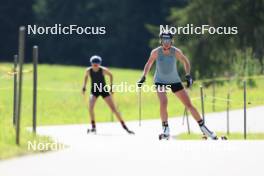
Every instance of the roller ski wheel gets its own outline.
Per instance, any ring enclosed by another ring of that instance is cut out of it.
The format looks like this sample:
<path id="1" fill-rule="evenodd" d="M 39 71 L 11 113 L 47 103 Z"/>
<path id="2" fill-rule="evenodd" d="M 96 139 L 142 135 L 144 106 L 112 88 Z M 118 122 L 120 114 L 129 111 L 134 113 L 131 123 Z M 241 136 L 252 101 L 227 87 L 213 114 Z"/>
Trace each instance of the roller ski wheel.
<path id="1" fill-rule="evenodd" d="M 209 138 L 205 135 L 203 135 L 202 138 L 202 140 L 207 140 Z"/>
<path id="2" fill-rule="evenodd" d="M 208 138 L 212 139 L 213 140 L 218 140 L 218 137 L 217 136 L 213 137 L 211 137 L 211 138 L 205 135 L 205 134 L 202 136 L 202 140 L 208 140 Z"/>
<path id="3" fill-rule="evenodd" d="M 221 137 L 215 136 L 215 137 L 211 139 L 213 140 L 227 140 L 227 137 L 225 136 L 219 136 Z"/>
<path id="4" fill-rule="evenodd" d="M 219 139 L 217 136 L 212 139 L 213 140 L 220 140 L 218 139 L 223 140 L 227 140 L 229 139 L 225 136 L 221 136 Z M 203 140 L 207 140 L 209 138 L 207 136 L 203 135 L 202 138 Z"/>
<path id="5" fill-rule="evenodd" d="M 96 134 L 96 129 L 94 128 L 90 129 L 87 129 L 87 134 Z"/>
<path id="6" fill-rule="evenodd" d="M 160 134 L 159 136 L 159 140 L 163 140 L 164 139 L 169 140 L 170 136 L 171 135 L 164 134 Z"/>
<path id="7" fill-rule="evenodd" d="M 221 140 L 227 140 L 229 139 L 225 136 L 221 136 Z"/>

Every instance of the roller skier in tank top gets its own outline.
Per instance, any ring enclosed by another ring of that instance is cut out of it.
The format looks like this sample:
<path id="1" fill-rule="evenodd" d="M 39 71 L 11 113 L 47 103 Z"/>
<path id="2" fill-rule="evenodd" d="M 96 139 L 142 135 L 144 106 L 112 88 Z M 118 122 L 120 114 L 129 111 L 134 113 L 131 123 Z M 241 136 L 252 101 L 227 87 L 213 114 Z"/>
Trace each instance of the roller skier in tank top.
<path id="1" fill-rule="evenodd" d="M 159 136 L 160 140 L 164 138 L 168 139 L 170 135 L 170 131 L 168 121 L 168 117 L 167 108 L 168 102 L 166 90 L 167 90 L 168 86 L 171 90 L 179 99 L 191 113 L 194 118 L 197 122 L 203 134 L 215 140 L 218 138 L 215 133 L 211 131 L 206 127 L 204 122 L 196 108 L 194 107 L 186 90 L 183 85 L 178 73 L 177 66 L 177 61 L 184 65 L 185 73 L 186 73 L 185 78 L 187 82 L 187 89 L 193 84 L 193 80 L 190 74 L 191 69 L 189 60 L 182 52 L 181 50 L 172 45 L 173 43 L 173 38 L 172 34 L 168 33 L 160 33 L 160 43 L 162 45 L 154 49 L 153 49 L 147 62 L 145 65 L 143 74 L 141 78 L 138 82 L 138 86 L 142 86 L 146 79 L 146 76 L 151 68 L 154 62 L 156 61 L 156 68 L 154 78 L 154 83 L 155 83 L 160 105 L 160 113 L 162 124 L 162 132 Z"/>
<path id="2" fill-rule="evenodd" d="M 128 129 L 121 115 L 118 111 L 115 105 L 111 95 L 112 94 L 112 90 L 105 90 L 107 89 L 103 87 L 106 86 L 105 75 L 110 77 L 110 87 L 112 87 L 113 81 L 113 76 L 109 69 L 105 67 L 101 66 L 102 60 L 100 56 L 95 55 L 90 58 L 91 67 L 87 68 L 85 71 L 84 81 L 82 91 L 84 95 L 86 91 L 86 85 L 88 81 L 88 78 L 91 78 L 91 92 L 89 102 L 89 111 L 91 123 L 92 128 L 87 131 L 89 133 L 96 133 L 96 127 L 94 109 L 95 104 L 98 97 L 101 96 L 112 111 L 119 121 L 124 129 L 130 134 L 134 134 L 134 132 Z"/>

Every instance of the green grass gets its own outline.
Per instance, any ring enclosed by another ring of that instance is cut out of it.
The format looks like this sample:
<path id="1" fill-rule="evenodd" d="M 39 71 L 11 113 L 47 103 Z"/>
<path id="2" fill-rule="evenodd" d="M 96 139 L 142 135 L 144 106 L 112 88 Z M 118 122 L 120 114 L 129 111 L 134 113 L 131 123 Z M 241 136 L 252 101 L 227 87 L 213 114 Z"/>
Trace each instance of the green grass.
<path id="1" fill-rule="evenodd" d="M 50 65 L 44 65 L 40 64 L 38 68 L 38 93 L 37 116 L 37 125 L 43 125 L 66 124 L 89 124 L 89 119 L 87 105 L 88 94 L 85 99 L 81 94 L 81 89 L 85 67 Z M 21 119 L 22 129 L 22 147 L 16 147 L 14 141 L 14 130 L 12 126 L 13 96 L 13 76 L 7 74 L 12 68 L 12 64 L 6 63 L 0 63 L 0 141 L 0 157 L 6 157 L 29 152 L 25 150 L 26 140 L 34 140 L 34 137 L 28 132 L 24 128 L 32 125 L 32 86 L 33 82 L 32 75 L 32 65 L 27 64 L 23 67 L 27 73 L 24 74 L 23 85 L 23 93 Z M 237 86 L 236 81 L 232 81 L 229 86 L 226 82 L 216 85 L 216 96 L 221 98 L 216 101 L 215 111 L 225 111 L 227 102 L 220 99 L 225 98 L 228 90 L 231 89 L 231 109 L 238 109 L 243 107 L 243 89 Z M 118 108 L 126 121 L 129 120 L 136 120 L 138 117 L 138 93 L 115 93 L 114 98 Z M 143 119 L 148 119 L 159 118 L 159 104 L 156 93 L 148 93 L 142 92 L 142 115 Z M 123 82 L 130 84 L 135 84 L 142 74 L 142 70 L 134 70 L 110 68 L 114 76 L 114 83 L 117 84 Z M 254 88 L 248 88 L 248 107 L 252 107 L 264 104 L 264 96 L 263 92 L 264 82 L 264 77 L 255 77 L 256 85 Z M 111 112 L 101 98 L 97 102 L 95 110 L 96 116 L 96 121 L 101 122 L 106 122 L 111 120 Z M 169 106 L 168 110 L 169 116 L 181 116 L 184 111 L 184 107 L 171 92 L 168 94 Z M 194 99 L 200 96 L 200 91 L 199 87 L 201 82 L 197 81 L 190 92 L 191 98 L 194 98 L 193 103 L 200 111 L 200 99 Z M 212 100 L 210 97 L 212 94 L 212 87 L 208 87 L 204 89 L 205 95 L 205 112 L 212 112 Z M 153 78 L 149 74 L 146 84 L 151 85 Z M 36 136 L 37 139 L 42 140 L 42 137 Z"/>
<path id="2" fill-rule="evenodd" d="M 38 95 L 38 124 L 44 125 L 57 124 L 84 123 L 89 123 L 87 103 L 80 93 L 82 84 L 85 67 L 64 66 L 54 65 L 39 65 L 39 71 L 38 84 L 39 88 Z M 12 105 L 13 95 L 13 78 L 4 74 L 4 69 L 0 70 L 0 108 L 1 118 L 11 121 L 13 104 Z M 138 93 L 115 93 L 114 96 L 116 103 L 125 120 L 134 120 L 138 118 Z M 23 125 L 31 125 L 32 111 L 32 73 L 25 73 L 24 77 L 22 120 Z M 142 113 L 143 119 L 159 118 L 159 104 L 155 93 L 142 93 Z M 114 75 L 114 83 L 117 84 L 123 82 L 130 84 L 134 84 L 139 78 L 142 72 L 137 70 L 121 69 L 111 68 Z M 259 106 L 264 104 L 264 96 L 262 88 L 264 87 L 264 81 L 263 77 L 259 77 L 257 81 L 257 87 L 248 89 L 248 101 L 252 102 L 247 107 Z M 235 81 L 230 83 L 231 95 L 231 109 L 238 109 L 243 107 L 243 90 L 237 87 Z M 111 113 L 104 101 L 100 98 L 97 103 L 95 108 L 96 120 L 100 122 L 111 120 Z M 183 106 L 172 93 L 169 93 L 169 106 L 168 110 L 169 116 L 181 116 L 184 110 Z M 211 97 L 213 88 L 209 87 L 204 89 L 205 95 L 205 112 L 212 112 L 212 101 Z M 216 96 L 222 98 L 226 98 L 228 87 L 227 83 L 216 86 Z M 220 99 L 216 99 L 215 111 L 224 111 L 226 108 L 226 102 Z M 199 97 L 200 93 L 200 83 L 196 83 L 190 93 L 191 98 Z M 192 102 L 200 111 L 200 99 L 196 99 Z M 0 68 L 12 68 L 12 64 L 0 64 Z M 152 76 L 147 77 L 147 84 L 152 85 Z M 32 65 L 26 65 L 24 69 L 28 70 L 32 69 Z"/>
<path id="3" fill-rule="evenodd" d="M 202 135 L 200 134 L 192 133 L 190 134 L 186 133 L 182 133 L 176 136 L 177 139 L 186 140 L 202 140 Z M 231 133 L 228 135 L 224 134 L 226 133 L 221 132 L 217 132 L 217 135 L 220 136 L 224 135 L 225 136 L 229 139 L 227 140 L 242 140 L 244 139 L 244 135 L 241 133 Z M 248 133 L 247 136 L 247 140 L 264 140 L 264 133 Z"/>
<path id="4" fill-rule="evenodd" d="M 9 124 L 0 124 L 1 131 L 0 138 L 0 160 L 9 158 L 15 156 L 20 156 L 22 155 L 35 153 L 44 152 L 51 150 L 51 146 L 50 148 L 49 146 L 47 150 L 36 150 L 28 149 L 28 143 L 29 141 L 33 143 L 36 142 L 36 144 L 40 144 L 38 143 L 44 144 L 49 143 L 53 143 L 53 140 L 49 137 L 45 136 L 33 135 L 35 134 L 29 132 L 24 129 L 21 131 L 21 135 L 20 146 L 17 146 L 15 142 L 15 131 L 13 127 L 9 127 Z M 60 144 L 55 144 L 58 145 Z"/>

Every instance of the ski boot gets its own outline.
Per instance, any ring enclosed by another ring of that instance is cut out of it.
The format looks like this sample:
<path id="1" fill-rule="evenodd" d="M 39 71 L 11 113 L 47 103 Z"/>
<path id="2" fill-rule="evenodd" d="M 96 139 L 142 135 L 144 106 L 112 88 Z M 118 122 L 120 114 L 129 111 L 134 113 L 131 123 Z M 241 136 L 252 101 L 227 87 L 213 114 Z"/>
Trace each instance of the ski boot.
<path id="1" fill-rule="evenodd" d="M 203 139 L 206 140 L 207 140 L 207 137 L 211 138 L 213 140 L 218 140 L 218 138 L 215 133 L 211 131 L 204 125 L 200 126 L 200 128 L 203 134 L 204 134 Z"/>
<path id="2" fill-rule="evenodd" d="M 87 134 L 96 134 L 96 128 L 91 128 L 93 129 L 87 129 Z"/>
<path id="3" fill-rule="evenodd" d="M 170 136 L 170 130 L 168 126 L 164 127 L 162 127 L 163 129 L 163 134 L 162 132 L 159 136 L 159 140 L 163 140 L 164 139 L 169 140 Z"/>

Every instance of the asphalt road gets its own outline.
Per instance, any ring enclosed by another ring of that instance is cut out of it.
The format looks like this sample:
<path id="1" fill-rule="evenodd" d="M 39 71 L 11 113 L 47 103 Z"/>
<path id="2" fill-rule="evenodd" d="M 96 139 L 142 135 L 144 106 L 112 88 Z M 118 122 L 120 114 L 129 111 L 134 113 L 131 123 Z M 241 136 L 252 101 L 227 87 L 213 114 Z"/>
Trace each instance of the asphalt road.
<path id="1" fill-rule="evenodd" d="M 172 138 L 168 141 L 158 141 L 158 135 L 161 130 L 161 124 L 159 120 L 155 120 L 143 121 L 141 127 L 138 126 L 138 122 L 129 122 L 127 125 L 137 133 L 133 136 L 126 134 L 118 123 L 102 123 L 98 124 L 98 135 L 86 135 L 87 125 L 47 126 L 38 128 L 38 133 L 48 135 L 53 137 L 55 141 L 63 143 L 69 147 L 63 150 L 32 155 L 15 158 L 0 162 L 0 176 L 16 176 L 21 175 L 32 176 L 65 175 L 106 176 L 111 175 L 116 176 L 161 175 L 174 175 L 187 176 L 200 175 L 207 176 L 240 175 L 238 176 L 247 175 L 262 176 L 264 172 L 262 167 L 264 162 L 264 141 L 183 141 L 177 140 L 177 134 L 187 131 L 186 123 L 182 126 L 182 118 L 171 118 L 170 123 Z M 253 132 L 264 132 L 264 107 L 256 107 L 248 110 L 248 131 Z M 219 131 L 226 131 L 226 112 L 222 113 L 216 113 L 206 114 L 206 123 L 212 130 Z M 243 131 L 243 110 L 237 110 L 230 113 L 230 131 Z M 199 132 L 199 129 L 194 120 L 190 119 L 191 131 Z"/>

